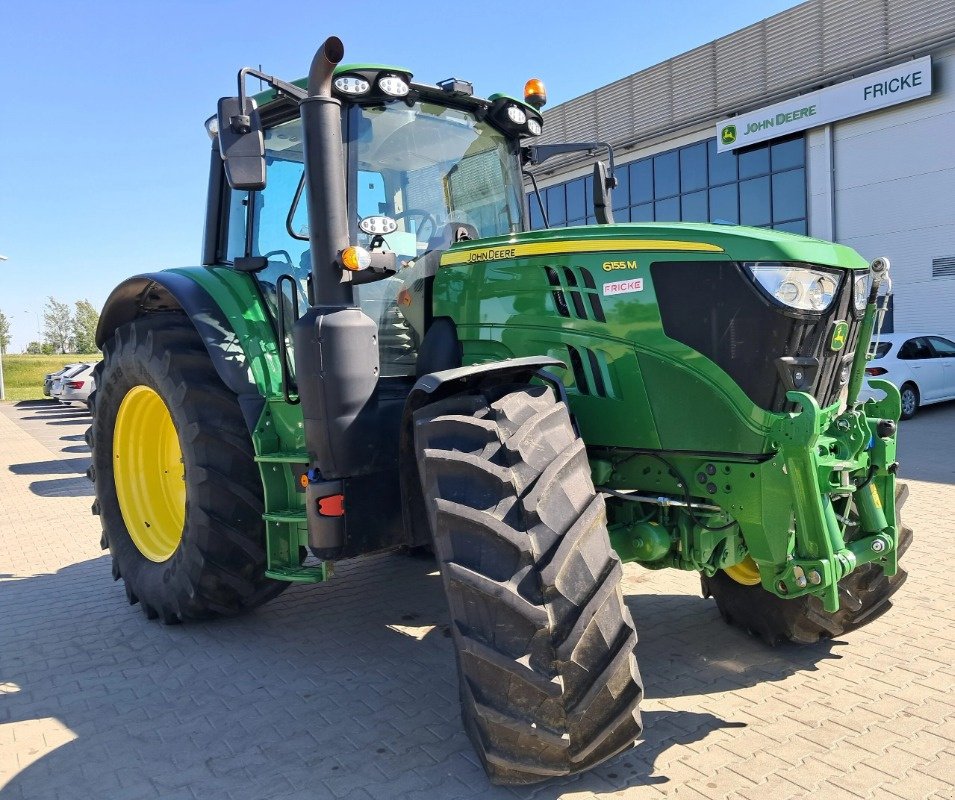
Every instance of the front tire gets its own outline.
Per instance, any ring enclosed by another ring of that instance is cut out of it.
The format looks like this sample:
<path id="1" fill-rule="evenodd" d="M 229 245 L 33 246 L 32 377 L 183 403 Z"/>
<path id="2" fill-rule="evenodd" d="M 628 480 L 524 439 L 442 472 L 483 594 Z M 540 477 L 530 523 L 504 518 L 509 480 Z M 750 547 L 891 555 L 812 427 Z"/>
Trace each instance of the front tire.
<path id="1" fill-rule="evenodd" d="M 643 690 L 633 651 L 637 637 L 620 591 L 621 565 L 609 542 L 604 501 L 594 490 L 584 444 L 574 433 L 566 407 L 544 386 L 511 387 L 490 392 L 458 395 L 418 410 L 414 422 L 418 463 L 436 551 L 449 603 L 465 727 L 493 783 L 524 784 L 585 770 L 632 746 L 642 730 L 638 706 Z"/>
<path id="2" fill-rule="evenodd" d="M 88 440 L 93 452 L 89 475 L 95 485 L 94 513 L 99 513 L 103 531 L 102 545 L 111 551 L 114 579 L 123 578 L 129 603 L 139 603 L 147 617 L 168 623 L 233 614 L 256 607 L 282 592 L 288 584 L 267 579 L 262 491 L 252 444 L 235 396 L 222 384 L 200 339 L 187 317 L 167 312 L 138 319 L 121 328 L 104 347 L 104 359 L 97 371 L 93 421 Z"/>
<path id="3" fill-rule="evenodd" d="M 901 420 L 908 420 L 914 417 L 920 405 L 920 395 L 916 386 L 911 383 L 904 383 L 900 390 L 901 406 Z"/>
<path id="4" fill-rule="evenodd" d="M 783 599 L 766 590 L 760 585 L 748 585 L 737 572 L 735 579 L 722 570 L 711 577 L 701 576 L 703 598 L 713 597 L 724 621 L 761 638 L 771 646 L 783 641 L 804 644 L 814 643 L 822 639 L 840 636 L 875 620 L 891 607 L 890 599 L 907 578 L 907 573 L 900 565 L 894 577 L 886 576 L 881 566 L 875 563 L 867 563 L 858 567 L 839 582 L 840 608 L 835 612 L 826 612 L 819 598 L 807 595 L 791 599 Z M 901 523 L 900 510 L 908 495 L 908 487 L 899 483 L 896 488 L 896 524 L 899 530 L 898 555 L 899 561 L 912 542 L 912 529 Z"/>

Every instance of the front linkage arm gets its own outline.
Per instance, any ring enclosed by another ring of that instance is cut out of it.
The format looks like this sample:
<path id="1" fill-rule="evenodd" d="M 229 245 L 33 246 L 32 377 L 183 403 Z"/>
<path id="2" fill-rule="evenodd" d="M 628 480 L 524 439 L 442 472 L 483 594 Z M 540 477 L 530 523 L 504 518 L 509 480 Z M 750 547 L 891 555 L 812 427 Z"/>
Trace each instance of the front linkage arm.
<path id="1" fill-rule="evenodd" d="M 895 427 L 882 424 L 883 420 L 868 416 L 864 410 L 851 409 L 838 416 L 834 410 L 823 411 L 809 394 L 789 391 L 787 398 L 801 407 L 801 411 L 784 416 L 775 426 L 774 435 L 792 487 L 794 519 L 793 550 L 786 563 L 774 565 L 776 569 L 761 569 L 763 587 L 782 598 L 814 593 L 821 598 L 826 612 L 839 610 L 839 581 L 861 564 L 879 560 L 888 576 L 896 572 L 898 532 L 894 513 Z M 855 506 L 858 530 L 850 541 L 844 541 L 850 506 Z M 846 498 L 841 524 L 833 502 L 835 498 Z M 892 412 L 889 398 L 871 410 Z"/>

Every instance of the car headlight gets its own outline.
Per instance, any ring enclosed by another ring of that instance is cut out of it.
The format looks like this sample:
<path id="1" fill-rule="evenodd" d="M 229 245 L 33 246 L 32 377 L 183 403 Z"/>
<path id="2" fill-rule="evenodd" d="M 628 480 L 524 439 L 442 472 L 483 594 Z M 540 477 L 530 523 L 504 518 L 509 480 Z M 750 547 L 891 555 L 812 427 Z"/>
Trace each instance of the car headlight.
<path id="1" fill-rule="evenodd" d="M 854 306 L 857 312 L 863 312 L 866 306 L 871 282 L 871 274 L 867 271 L 855 279 L 854 286 Z"/>
<path id="2" fill-rule="evenodd" d="M 816 312 L 824 311 L 832 304 L 840 284 L 840 277 L 832 273 L 800 265 L 774 262 L 744 262 L 744 266 L 748 268 L 759 286 L 774 299 L 789 307 L 800 310 Z"/>

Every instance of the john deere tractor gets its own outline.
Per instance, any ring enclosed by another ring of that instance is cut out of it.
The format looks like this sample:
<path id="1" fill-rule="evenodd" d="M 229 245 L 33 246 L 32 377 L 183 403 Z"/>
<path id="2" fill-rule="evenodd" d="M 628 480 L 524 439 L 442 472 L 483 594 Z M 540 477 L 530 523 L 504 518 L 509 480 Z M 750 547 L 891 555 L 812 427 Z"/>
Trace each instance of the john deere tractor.
<path id="1" fill-rule="evenodd" d="M 449 605 L 465 726 L 493 781 L 524 784 L 586 769 L 631 746 L 641 732 L 634 625 L 621 597 L 621 562 L 698 572 L 725 619 L 766 639 L 810 642 L 844 633 L 878 616 L 904 578 L 897 561 L 912 536 L 899 522 L 895 451 L 900 393 L 881 381 L 882 401 L 857 402 L 870 342 L 889 286 L 885 260 L 868 263 L 847 247 L 770 230 L 703 224 L 612 224 L 612 162 L 596 161 L 592 195 L 598 225 L 531 231 L 524 191 L 525 169 L 556 153 L 595 149 L 597 144 L 533 145 L 542 128 L 542 87 L 534 83 L 523 100 L 501 94 L 479 99 L 465 80 L 420 84 L 403 68 L 369 64 L 342 66 L 343 44 L 331 37 L 315 55 L 307 80 L 290 83 L 247 67 L 207 125 L 212 147 L 202 266 L 136 275 L 114 289 L 100 317 L 91 467 L 103 537 L 130 601 L 165 623 L 235 614 L 263 604 L 291 584 L 327 581 L 336 561 L 393 548 L 434 547 Z M 244 86 L 252 77 L 270 89 L 252 98 Z"/>

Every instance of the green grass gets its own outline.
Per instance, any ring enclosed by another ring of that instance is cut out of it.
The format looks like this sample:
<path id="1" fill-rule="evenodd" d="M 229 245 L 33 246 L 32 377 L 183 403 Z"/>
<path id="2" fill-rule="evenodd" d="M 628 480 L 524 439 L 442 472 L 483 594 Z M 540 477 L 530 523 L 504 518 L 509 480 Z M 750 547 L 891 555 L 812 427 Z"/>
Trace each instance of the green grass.
<path id="1" fill-rule="evenodd" d="M 68 363 L 81 362 L 92 363 L 101 359 L 101 353 L 78 355 L 73 354 L 50 356 L 39 355 L 5 354 L 2 361 L 5 396 L 8 401 L 43 399 L 43 383 L 45 375 L 57 371 Z"/>

